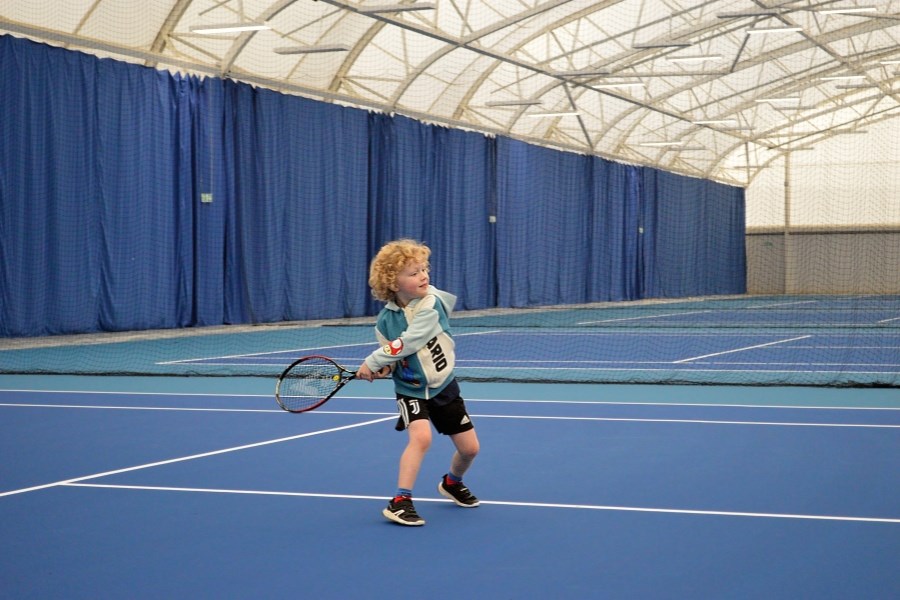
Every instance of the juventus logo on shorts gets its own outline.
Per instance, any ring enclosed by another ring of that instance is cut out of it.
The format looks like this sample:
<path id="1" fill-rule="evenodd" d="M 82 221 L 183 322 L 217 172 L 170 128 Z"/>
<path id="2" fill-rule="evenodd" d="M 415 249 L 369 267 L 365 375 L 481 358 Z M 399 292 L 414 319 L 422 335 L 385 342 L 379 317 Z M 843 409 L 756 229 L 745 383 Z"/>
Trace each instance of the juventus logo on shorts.
<path id="1" fill-rule="evenodd" d="M 408 428 L 410 420 L 410 414 L 417 415 L 421 412 L 421 408 L 418 400 L 408 399 L 410 403 L 408 403 L 402 399 L 398 399 L 397 402 L 399 413 L 404 423 Z"/>

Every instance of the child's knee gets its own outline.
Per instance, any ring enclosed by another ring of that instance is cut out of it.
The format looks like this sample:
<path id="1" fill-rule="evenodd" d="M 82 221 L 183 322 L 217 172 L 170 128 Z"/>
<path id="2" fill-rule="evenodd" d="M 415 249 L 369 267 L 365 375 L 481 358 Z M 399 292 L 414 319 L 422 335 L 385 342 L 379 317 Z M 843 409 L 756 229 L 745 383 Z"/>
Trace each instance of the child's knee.
<path id="1" fill-rule="evenodd" d="M 430 430 L 426 428 L 413 428 L 411 427 L 409 431 L 409 445 L 414 447 L 420 451 L 425 452 L 429 450 L 431 444 L 432 438 Z"/>
<path id="2" fill-rule="evenodd" d="M 472 460 L 476 457 L 480 450 L 480 445 L 477 437 L 472 436 L 470 437 L 465 437 L 460 439 L 457 445 L 457 450 L 461 457 L 466 460 Z"/>

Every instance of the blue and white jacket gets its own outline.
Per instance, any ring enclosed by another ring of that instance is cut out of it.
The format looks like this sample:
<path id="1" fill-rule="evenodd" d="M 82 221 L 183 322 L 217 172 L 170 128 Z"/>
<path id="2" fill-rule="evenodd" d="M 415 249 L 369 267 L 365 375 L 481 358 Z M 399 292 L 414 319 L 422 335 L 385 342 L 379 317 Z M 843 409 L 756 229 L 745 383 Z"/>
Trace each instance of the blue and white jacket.
<path id="1" fill-rule="evenodd" d="M 390 301 L 379 314 L 375 327 L 377 339 L 382 346 L 367 357 L 365 363 L 374 373 L 391 364 L 396 393 L 406 396 L 427 399 L 438 394 L 452 381 L 455 364 L 455 345 L 449 331 L 449 316 L 456 302 L 456 296 L 429 285 L 428 293 L 424 298 L 414 300 L 402 308 Z"/>

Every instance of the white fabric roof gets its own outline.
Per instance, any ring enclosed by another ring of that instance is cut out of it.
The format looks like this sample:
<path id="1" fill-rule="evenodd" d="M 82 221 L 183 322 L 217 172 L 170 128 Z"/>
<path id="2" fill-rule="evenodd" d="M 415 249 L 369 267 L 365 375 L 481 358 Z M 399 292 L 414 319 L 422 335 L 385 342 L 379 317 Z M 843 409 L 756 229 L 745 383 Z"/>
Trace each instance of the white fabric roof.
<path id="1" fill-rule="evenodd" d="M 373 7 L 395 6 L 385 0 L 0 0 L 0 32 L 158 68 L 231 78 L 287 93 L 410 116 L 424 121 L 512 137 L 534 143 L 744 185 L 752 178 L 756 167 L 824 138 L 865 129 L 899 116 L 897 84 L 900 54 L 900 0 L 869 2 L 853 0 L 449 0 L 401 2 L 409 10 L 371 11 Z M 192 29 L 199 26 L 257 22 L 268 29 L 237 33 L 201 34 Z M 339 51 L 286 54 L 277 49 L 341 46 Z M 747 29 L 796 27 L 794 31 L 754 33 Z M 673 42 L 678 46 L 640 47 Z"/>

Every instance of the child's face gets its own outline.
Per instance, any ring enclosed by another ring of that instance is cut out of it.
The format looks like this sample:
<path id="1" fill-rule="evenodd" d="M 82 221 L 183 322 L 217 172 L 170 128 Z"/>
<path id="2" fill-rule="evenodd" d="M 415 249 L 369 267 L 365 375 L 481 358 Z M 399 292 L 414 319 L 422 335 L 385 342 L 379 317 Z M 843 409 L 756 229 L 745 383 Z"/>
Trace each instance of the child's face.
<path id="1" fill-rule="evenodd" d="M 402 306 L 406 306 L 411 300 L 424 297 L 427 293 L 429 284 L 428 264 L 417 261 L 412 261 L 398 274 L 395 286 L 396 288 L 397 303 Z"/>

